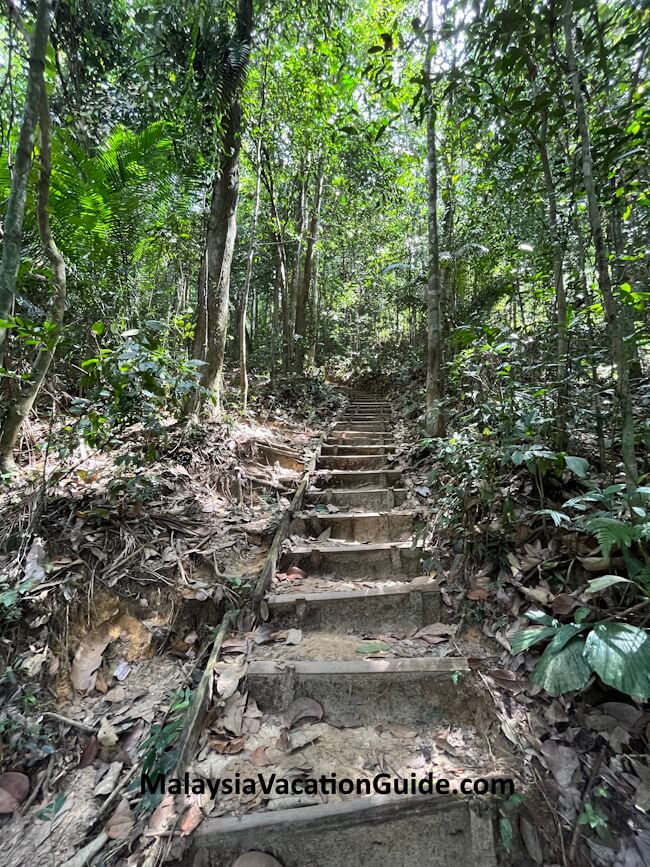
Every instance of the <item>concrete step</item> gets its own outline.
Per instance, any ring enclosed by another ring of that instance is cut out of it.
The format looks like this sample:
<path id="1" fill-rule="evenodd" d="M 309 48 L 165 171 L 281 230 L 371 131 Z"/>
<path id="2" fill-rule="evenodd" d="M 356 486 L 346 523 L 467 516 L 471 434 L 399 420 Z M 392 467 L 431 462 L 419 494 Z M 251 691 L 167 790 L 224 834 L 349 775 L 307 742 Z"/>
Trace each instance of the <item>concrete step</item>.
<path id="1" fill-rule="evenodd" d="M 373 432 L 386 432 L 391 426 L 389 422 L 381 420 L 369 421 L 359 421 L 343 420 L 335 423 L 333 427 L 334 431 L 350 431 Z"/>
<path id="2" fill-rule="evenodd" d="M 305 505 L 324 506 L 330 505 L 344 509 L 358 509 L 364 511 L 370 509 L 381 510 L 392 509 L 401 505 L 406 500 L 407 494 L 406 489 L 398 488 L 374 488 L 309 490 L 305 495 Z"/>
<path id="3" fill-rule="evenodd" d="M 357 431 L 331 430 L 324 442 L 328 444 L 380 444 L 391 443 L 394 438 L 392 432 L 388 431 Z"/>
<path id="4" fill-rule="evenodd" d="M 389 454 L 394 451 L 396 447 L 395 443 L 382 443 L 366 445 L 360 444 L 342 444 L 325 442 L 321 448 L 321 455 L 325 456 L 334 455 L 378 455 Z"/>
<path id="5" fill-rule="evenodd" d="M 248 667 L 246 686 L 263 712 L 282 713 L 295 699 L 309 696 L 321 704 L 327 717 L 338 717 L 349 714 L 362 725 L 380 722 L 397 721 L 404 724 L 423 723 L 429 724 L 466 722 L 475 723 L 485 718 L 487 710 L 479 705 L 479 686 L 474 672 L 470 671 L 467 659 L 459 657 L 418 657 L 393 659 L 313 660 L 253 660 Z"/>
<path id="6" fill-rule="evenodd" d="M 359 590 L 304 593 L 270 594 L 267 599 L 272 624 L 280 629 L 295 625 L 300 628 L 326 630 L 333 632 L 364 631 L 378 634 L 396 629 L 405 630 L 421 627 L 439 620 L 441 613 L 440 594 L 437 582 L 430 581 L 422 584 L 389 584 L 376 588 L 364 588 Z"/>
<path id="7" fill-rule="evenodd" d="M 344 539 L 361 543 L 388 541 L 404 541 L 412 535 L 414 527 L 414 516 L 412 511 L 391 511 L 316 513 L 301 512 L 293 520 L 290 527 L 290 534 L 311 538 L 316 538 L 329 528 L 331 539 Z"/>
<path id="8" fill-rule="evenodd" d="M 357 471 L 335 470 L 317 471 L 314 475 L 314 487 L 319 488 L 357 488 L 366 487 L 370 488 L 387 487 L 399 481 L 402 476 L 402 469 L 395 469 L 384 468 L 376 470 L 361 470 Z"/>
<path id="9" fill-rule="evenodd" d="M 193 834 L 193 861 L 182 862 L 189 867 L 230 867 L 241 853 L 260 851 L 272 854 L 284 867 L 351 867 L 413 867 L 419 865 L 430 867 L 497 867 L 493 833 L 493 808 L 484 799 L 477 801 L 450 796 L 432 796 L 377 795 L 369 797 L 268 812 L 258 812 L 239 817 L 206 818 Z"/>
<path id="10" fill-rule="evenodd" d="M 317 468 L 322 469 L 358 470 L 363 469 L 378 469 L 387 466 L 387 458 L 384 454 L 374 455 L 341 455 L 333 456 L 321 454 L 317 460 Z"/>
<path id="11" fill-rule="evenodd" d="M 410 577 L 422 574 L 421 561 L 425 553 L 421 543 L 414 545 L 410 542 L 386 542 L 370 544 L 312 545 L 297 546 L 282 555 L 280 559 L 279 572 L 285 572 L 292 565 L 298 566 L 310 576 L 327 576 L 334 580 L 338 578 L 365 578 L 372 580 L 387 578 Z"/>

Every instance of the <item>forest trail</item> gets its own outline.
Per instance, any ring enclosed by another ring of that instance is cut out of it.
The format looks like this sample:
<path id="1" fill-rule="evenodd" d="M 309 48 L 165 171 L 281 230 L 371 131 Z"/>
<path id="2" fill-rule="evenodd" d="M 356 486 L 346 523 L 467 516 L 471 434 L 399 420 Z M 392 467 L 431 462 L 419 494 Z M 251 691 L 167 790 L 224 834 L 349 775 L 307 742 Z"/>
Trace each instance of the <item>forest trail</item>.
<path id="1" fill-rule="evenodd" d="M 400 468 L 395 466 L 391 407 L 383 400 L 356 391 L 343 415 L 334 423 L 317 456 L 316 469 L 301 512 L 294 517 L 290 529 L 291 549 L 281 554 L 278 577 L 266 599 L 270 628 L 288 630 L 286 643 L 257 643 L 249 661 L 246 686 L 263 715 L 259 744 L 265 744 L 265 730 L 286 739 L 268 769 L 281 777 L 336 775 L 338 779 L 370 780 L 382 773 L 387 779 L 421 778 L 432 770 L 434 780 L 446 776 L 454 793 L 461 779 L 494 775 L 499 759 L 492 754 L 490 767 L 479 767 L 494 709 L 465 656 L 446 656 L 439 646 L 456 628 L 437 622 L 442 618 L 439 584 L 422 571 L 423 546 L 416 532 L 416 512 L 404 506 L 407 496 Z M 431 865 L 496 865 L 491 798 L 392 794 L 359 797 L 290 796 L 260 812 L 206 819 L 194 833 L 192 865 L 239 865 L 243 852 L 271 853 L 283 867 L 347 867 L 351 864 L 396 867 L 417 863 Z M 311 725 L 293 727 L 300 718 Z"/>

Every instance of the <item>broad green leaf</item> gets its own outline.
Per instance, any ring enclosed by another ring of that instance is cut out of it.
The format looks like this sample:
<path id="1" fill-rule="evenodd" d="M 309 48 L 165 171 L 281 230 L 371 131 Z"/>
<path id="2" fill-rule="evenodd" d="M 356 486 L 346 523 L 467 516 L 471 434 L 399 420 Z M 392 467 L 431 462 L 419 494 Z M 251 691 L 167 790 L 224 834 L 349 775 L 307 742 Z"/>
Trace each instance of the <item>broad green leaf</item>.
<path id="1" fill-rule="evenodd" d="M 567 469 L 568 469 L 580 478 L 585 478 L 587 474 L 589 465 L 588 461 L 584 458 L 570 455 L 565 455 L 564 458 Z"/>
<path id="2" fill-rule="evenodd" d="M 542 687 L 550 694 L 556 696 L 566 692 L 582 689 L 588 682 L 592 669 L 583 656 L 585 642 L 584 638 L 576 638 L 568 642 L 559 652 L 554 653 L 547 647 L 532 676 L 533 681 Z"/>
<path id="3" fill-rule="evenodd" d="M 585 649 L 585 657 L 603 682 L 627 694 L 646 698 L 650 697 L 650 639 L 646 631 L 630 624 L 620 623 L 601 623 L 596 625 L 587 637 Z"/>
<path id="4" fill-rule="evenodd" d="M 91 326 L 91 331 L 97 335 L 101 335 L 105 330 L 105 326 L 103 322 L 99 321 L 94 321 Z"/>
<path id="5" fill-rule="evenodd" d="M 606 575 L 591 580 L 588 582 L 588 586 L 585 592 L 589 594 L 596 594 L 616 584 L 623 583 L 632 583 L 626 578 L 620 576 L 610 575 Z"/>
<path id="6" fill-rule="evenodd" d="M 572 623 L 561 626 L 556 635 L 549 645 L 549 651 L 553 653 L 557 653 L 563 649 L 568 642 L 588 626 Z"/>
<path id="7" fill-rule="evenodd" d="M 510 640 L 512 654 L 517 655 L 537 643 L 548 638 L 553 638 L 556 634 L 558 630 L 554 627 L 546 626 L 534 627 L 522 630 L 514 634 Z"/>
<path id="8" fill-rule="evenodd" d="M 523 615 L 534 623 L 535 623 L 550 627 L 559 627 L 559 622 L 546 613 L 533 609 L 531 609 Z"/>

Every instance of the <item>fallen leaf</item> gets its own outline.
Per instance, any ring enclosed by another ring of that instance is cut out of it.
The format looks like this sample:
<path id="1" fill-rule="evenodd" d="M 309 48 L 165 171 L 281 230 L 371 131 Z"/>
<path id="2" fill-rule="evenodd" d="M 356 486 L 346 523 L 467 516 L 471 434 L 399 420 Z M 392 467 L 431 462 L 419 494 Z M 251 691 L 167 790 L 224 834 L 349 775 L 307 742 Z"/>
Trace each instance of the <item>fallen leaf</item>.
<path id="1" fill-rule="evenodd" d="M 287 729 L 293 728 L 298 722 L 303 720 L 320 721 L 323 716 L 323 709 L 320 703 L 315 700 L 308 697 L 303 697 L 292 702 L 286 710 L 284 716 L 284 721 Z"/>
<path id="2" fill-rule="evenodd" d="M 101 664 L 104 651 L 109 644 L 120 636 L 121 629 L 117 615 L 105 621 L 85 635 L 75 653 L 71 669 L 71 680 L 75 689 L 81 692 L 87 692 L 95 687 L 98 669 Z"/>
<path id="3" fill-rule="evenodd" d="M 97 756 L 98 750 L 98 741 L 96 736 L 92 736 L 82 751 L 79 761 L 78 768 L 85 768 L 91 765 Z"/>
<path id="4" fill-rule="evenodd" d="M 107 770 L 95 787 L 94 794 L 97 796 L 107 796 L 111 794 L 115 788 L 123 767 L 123 763 L 115 761 L 110 764 Z"/>
<path id="5" fill-rule="evenodd" d="M 258 746 L 255 750 L 251 751 L 249 756 L 249 760 L 254 766 L 259 767 L 265 767 L 269 765 L 269 761 L 266 755 L 266 751 L 264 746 Z"/>
<path id="6" fill-rule="evenodd" d="M 232 739 L 220 738 L 211 738 L 209 741 L 209 745 L 217 752 L 228 755 L 236 754 L 242 751 L 244 744 L 244 738 L 242 737 Z"/>
<path id="7" fill-rule="evenodd" d="M 282 732 L 276 743 L 276 748 L 285 752 L 292 752 L 302 748 L 312 743 L 320 737 L 319 733 L 306 730 L 299 730 L 294 732 Z"/>
<path id="8" fill-rule="evenodd" d="M 330 526 L 318 535 L 316 541 L 319 542 L 326 541 L 331 537 L 332 527 Z"/>
<path id="9" fill-rule="evenodd" d="M 183 837 L 192 833 L 196 829 L 203 819 L 204 815 L 198 803 L 192 803 L 184 813 L 179 822 L 178 829 Z"/>
<path id="10" fill-rule="evenodd" d="M 558 594 L 551 604 L 552 613 L 557 617 L 565 617 L 572 613 L 581 604 L 574 597 L 568 594 Z"/>
<path id="11" fill-rule="evenodd" d="M 487 599 L 490 594 L 488 590 L 484 588 L 477 588 L 467 592 L 466 597 L 472 601 L 482 601 Z"/>
<path id="12" fill-rule="evenodd" d="M 173 824 L 176 817 L 174 806 L 174 795 L 167 794 L 155 809 L 151 816 L 148 826 L 144 832 L 144 836 L 149 837 L 159 836 L 167 832 Z"/>
<path id="13" fill-rule="evenodd" d="M 355 649 L 355 653 L 366 654 L 372 654 L 388 650 L 390 649 L 390 645 L 383 641 L 377 641 L 375 642 L 365 642 L 359 645 Z"/>
<path id="14" fill-rule="evenodd" d="M 118 840 L 126 840 L 135 824 L 135 818 L 127 801 L 123 798 L 121 803 L 105 825 L 104 830 L 109 839 Z"/>
<path id="15" fill-rule="evenodd" d="M 7 790 L 0 788 L 0 814 L 10 814 L 19 808 L 19 803 Z"/>
<path id="16" fill-rule="evenodd" d="M 243 664 L 231 663 L 233 664 L 227 664 L 219 674 L 216 684 L 217 693 L 224 699 L 231 697 L 236 691 L 240 681 L 246 672 L 247 667 L 245 663 Z"/>
<path id="17" fill-rule="evenodd" d="M 523 816 L 521 815 L 519 825 L 522 838 L 527 852 L 531 859 L 537 864 L 542 864 L 544 859 L 541 845 L 539 839 L 537 828 Z"/>
<path id="18" fill-rule="evenodd" d="M 25 564 L 25 578 L 33 584 L 40 583 L 46 576 L 45 562 L 46 554 L 42 538 L 36 537 L 33 542 L 26 557 Z"/>
<path id="19" fill-rule="evenodd" d="M 384 723 L 377 726 L 377 731 L 381 733 L 384 732 L 388 732 L 394 736 L 394 737 L 410 739 L 416 737 L 417 733 L 416 729 L 402 724 L 394 723 Z"/>
<path id="20" fill-rule="evenodd" d="M 288 630 L 286 640 L 286 645 L 298 645 L 302 640 L 303 634 L 301 629 L 292 628 Z"/>
<path id="21" fill-rule="evenodd" d="M 547 766 L 553 775 L 558 785 L 562 789 L 566 789 L 570 786 L 572 778 L 575 772 L 579 767 L 580 763 L 575 751 L 553 740 L 548 740 L 542 746 L 542 753 L 546 761 Z"/>
<path id="22" fill-rule="evenodd" d="M 30 789 L 30 782 L 28 776 L 21 772 L 15 771 L 8 771 L 0 774 L 0 790 L 5 792 L 19 804 L 27 797 Z"/>
<path id="23" fill-rule="evenodd" d="M 304 570 L 299 567 L 295 566 L 291 566 L 286 570 L 286 574 L 288 578 L 293 579 L 299 578 L 303 580 L 307 578 L 307 574 Z"/>

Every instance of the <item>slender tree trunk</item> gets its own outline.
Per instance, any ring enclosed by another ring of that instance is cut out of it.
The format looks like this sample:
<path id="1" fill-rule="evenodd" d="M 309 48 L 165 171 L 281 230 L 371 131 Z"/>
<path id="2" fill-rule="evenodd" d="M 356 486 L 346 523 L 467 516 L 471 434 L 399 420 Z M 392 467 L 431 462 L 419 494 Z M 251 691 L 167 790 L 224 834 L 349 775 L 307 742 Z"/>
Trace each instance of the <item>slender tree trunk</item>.
<path id="1" fill-rule="evenodd" d="M 312 294 L 310 304 L 309 345 L 307 354 L 308 364 L 312 367 L 316 365 L 318 347 L 319 327 L 320 305 L 318 271 L 318 251 L 315 251 L 314 260 L 312 284 Z"/>
<path id="2" fill-rule="evenodd" d="M 542 165 L 547 197 L 549 230 L 551 238 L 554 286 L 556 301 L 557 331 L 557 364 L 556 445 L 558 450 L 565 451 L 568 444 L 567 422 L 569 401 L 568 352 L 569 348 L 567 322 L 567 302 L 563 271 L 564 251 L 559 228 L 556 190 L 548 153 L 547 136 L 548 123 L 546 115 L 542 112 L 540 134 L 535 140 Z"/>
<path id="3" fill-rule="evenodd" d="M 300 304 L 301 282 L 303 275 L 303 250 L 308 221 L 307 202 L 308 178 L 304 163 L 300 169 L 302 174 L 298 207 L 298 216 L 296 229 L 297 233 L 297 245 L 293 272 L 289 311 L 288 333 L 289 337 L 286 355 L 287 370 L 291 369 L 295 362 L 296 347 L 295 342 L 296 338 L 298 309 Z"/>
<path id="4" fill-rule="evenodd" d="M 241 93 L 247 71 L 247 63 L 242 61 L 235 81 L 231 81 L 227 108 L 224 113 L 220 164 L 214 179 L 206 237 L 205 309 L 206 313 L 205 365 L 202 371 L 201 385 L 213 394 L 218 412 L 220 407 L 223 368 L 229 313 L 231 271 L 237 228 L 236 218 L 239 188 L 239 171 L 241 140 Z M 239 0 L 235 40 L 238 52 L 249 52 L 252 29 L 252 0 Z M 200 330 L 197 326 L 195 345 L 195 357 L 201 358 L 204 346 L 199 343 Z M 197 318 L 200 325 L 201 309 Z"/>
<path id="5" fill-rule="evenodd" d="M 307 317 L 319 230 L 322 194 L 324 179 L 322 162 L 317 175 L 308 229 L 308 235 L 304 261 L 304 268 L 297 299 L 295 324 L 294 371 L 301 376 L 304 372 L 304 365 L 307 346 Z"/>
<path id="6" fill-rule="evenodd" d="M 444 435 L 444 418 L 442 404 L 444 393 L 442 366 L 442 339 L 439 244 L 437 205 L 438 201 L 437 151 L 436 134 L 437 107 L 434 103 L 431 72 L 434 49 L 433 34 L 433 0 L 428 0 L 427 6 L 428 14 L 427 41 L 424 75 L 424 91 L 426 102 L 426 130 L 428 173 L 428 191 L 427 202 L 428 224 L 428 271 L 427 294 L 427 368 L 425 425 L 428 436 L 438 436 Z"/>
<path id="7" fill-rule="evenodd" d="M 635 453 L 635 436 L 631 394 L 627 359 L 617 302 L 612 290 L 608 259 L 608 251 L 603 229 L 602 217 L 596 191 L 590 139 L 585 105 L 577 66 L 573 40 L 573 13 L 572 0 L 565 0 L 564 15 L 564 31 L 569 74 L 577 117 L 581 145 L 583 181 L 588 202 L 588 209 L 596 258 L 598 282 L 602 297 L 613 360 L 617 370 L 617 391 L 621 415 L 621 449 L 628 491 L 634 489 L 639 479 Z"/>
<path id="8" fill-rule="evenodd" d="M 0 263 L 0 366 L 4 357 L 7 329 L 2 323 L 7 321 L 12 315 L 22 248 L 23 221 L 37 125 L 41 108 L 41 97 L 44 86 L 45 59 L 49 37 L 51 16 L 50 0 L 38 0 L 37 14 L 33 33 L 23 114 L 13 168 L 10 191 L 5 214 L 2 259 Z"/>
<path id="9" fill-rule="evenodd" d="M 273 302 L 271 326 L 271 347 L 270 378 L 273 383 L 276 379 L 278 368 L 278 341 L 280 326 L 281 300 L 281 296 L 283 281 L 283 264 L 280 253 L 278 248 L 277 256 L 278 260 L 275 274 L 273 296 Z"/>
<path id="10" fill-rule="evenodd" d="M 242 294 L 238 326 L 239 340 L 240 388 L 243 410 L 247 408 L 249 382 L 247 366 L 247 339 L 246 335 L 247 311 L 254 259 L 257 226 L 260 204 L 261 170 L 261 137 L 258 137 L 256 149 L 256 176 L 254 205 L 252 219 L 250 241 L 247 256 L 246 274 Z"/>
<path id="11" fill-rule="evenodd" d="M 22 384 L 15 399 L 9 408 L 0 437 L 0 468 L 5 470 L 13 467 L 13 452 L 23 424 L 34 404 L 54 356 L 64 318 L 66 294 L 66 269 L 64 260 L 57 247 L 51 232 L 48 210 L 51 170 L 51 143 L 49 109 L 44 80 L 44 67 L 40 72 L 42 79 L 40 91 L 41 97 L 40 117 L 41 145 L 40 151 L 41 169 L 39 180 L 37 209 L 39 232 L 46 255 L 52 268 L 55 291 L 48 320 L 54 327 L 47 336 L 45 346 L 38 351 L 28 381 Z"/>

